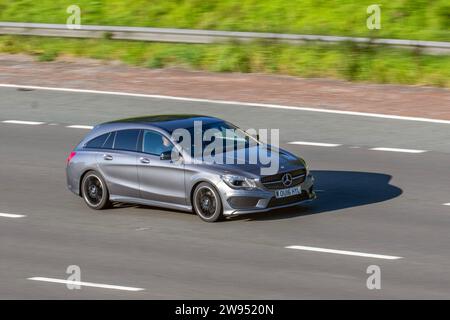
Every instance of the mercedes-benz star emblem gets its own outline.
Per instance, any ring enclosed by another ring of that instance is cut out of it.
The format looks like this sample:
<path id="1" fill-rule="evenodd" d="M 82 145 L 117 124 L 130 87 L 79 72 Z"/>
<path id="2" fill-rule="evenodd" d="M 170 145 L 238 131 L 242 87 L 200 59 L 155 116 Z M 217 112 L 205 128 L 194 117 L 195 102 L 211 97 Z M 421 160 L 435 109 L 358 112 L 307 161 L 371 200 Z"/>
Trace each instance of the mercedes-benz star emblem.
<path id="1" fill-rule="evenodd" d="M 288 173 L 287 173 L 282 176 L 282 183 L 285 185 L 283 186 L 289 187 L 292 183 L 292 175 Z"/>

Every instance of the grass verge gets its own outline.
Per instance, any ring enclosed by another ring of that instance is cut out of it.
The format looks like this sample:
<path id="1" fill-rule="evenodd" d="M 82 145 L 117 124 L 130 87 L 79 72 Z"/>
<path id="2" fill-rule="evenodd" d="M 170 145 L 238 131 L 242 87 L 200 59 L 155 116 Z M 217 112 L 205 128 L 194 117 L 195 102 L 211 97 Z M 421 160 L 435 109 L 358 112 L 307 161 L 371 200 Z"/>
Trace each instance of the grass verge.
<path id="1" fill-rule="evenodd" d="M 192 69 L 219 72 L 252 72 L 289 75 L 310 78 L 329 78 L 380 83 L 412 84 L 450 87 L 450 56 L 427 55 L 417 51 L 378 47 L 359 46 L 349 43 L 339 45 L 315 44 L 297 46 L 267 42 L 256 42 L 248 44 L 235 43 L 206 45 L 157 43 L 112 40 L 106 39 L 69 39 L 17 36 L 0 36 L 0 52 L 9 53 L 24 53 L 34 55 L 38 61 L 52 61 L 60 55 L 66 55 L 106 60 L 119 60 L 130 65 L 152 68 L 179 66 Z"/>

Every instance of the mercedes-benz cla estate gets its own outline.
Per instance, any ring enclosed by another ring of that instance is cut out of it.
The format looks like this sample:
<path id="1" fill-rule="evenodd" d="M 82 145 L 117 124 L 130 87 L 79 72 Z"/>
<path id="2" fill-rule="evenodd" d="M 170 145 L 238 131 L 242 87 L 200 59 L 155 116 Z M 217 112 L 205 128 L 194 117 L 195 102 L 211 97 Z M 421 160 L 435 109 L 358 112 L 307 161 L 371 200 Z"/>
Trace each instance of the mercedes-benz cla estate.
<path id="1" fill-rule="evenodd" d="M 159 115 L 119 120 L 98 125 L 73 150 L 67 160 L 67 183 L 70 190 L 84 199 L 89 207 L 97 210 L 106 208 L 113 202 L 130 203 L 161 207 L 185 211 L 193 211 L 204 221 L 213 222 L 227 216 L 267 211 L 278 208 L 293 206 L 315 198 L 313 188 L 314 180 L 307 167 L 304 160 L 286 151 L 260 141 L 257 136 L 251 135 L 223 120 L 213 117 L 193 115 Z M 268 174 L 263 169 L 268 169 L 267 160 L 264 164 L 258 155 L 263 152 L 277 158 L 277 170 Z M 214 141 L 216 146 L 220 147 L 222 143 L 231 148 L 213 150 L 210 157 L 205 157 L 205 151 L 211 150 L 211 144 L 204 140 Z M 181 129 L 192 137 L 176 137 L 175 133 Z M 208 132 L 213 132 L 214 139 L 203 139 Z M 199 133 L 200 139 L 194 136 Z"/>

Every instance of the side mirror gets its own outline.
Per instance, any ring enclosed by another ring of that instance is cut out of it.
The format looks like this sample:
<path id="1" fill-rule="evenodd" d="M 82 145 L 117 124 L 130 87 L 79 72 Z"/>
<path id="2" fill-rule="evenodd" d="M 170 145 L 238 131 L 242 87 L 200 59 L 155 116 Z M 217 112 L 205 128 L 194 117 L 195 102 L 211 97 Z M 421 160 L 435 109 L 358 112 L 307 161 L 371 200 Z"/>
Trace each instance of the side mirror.
<path id="1" fill-rule="evenodd" d="M 160 160 L 172 160 L 172 154 L 171 156 L 172 152 L 170 151 L 166 151 L 160 154 Z"/>

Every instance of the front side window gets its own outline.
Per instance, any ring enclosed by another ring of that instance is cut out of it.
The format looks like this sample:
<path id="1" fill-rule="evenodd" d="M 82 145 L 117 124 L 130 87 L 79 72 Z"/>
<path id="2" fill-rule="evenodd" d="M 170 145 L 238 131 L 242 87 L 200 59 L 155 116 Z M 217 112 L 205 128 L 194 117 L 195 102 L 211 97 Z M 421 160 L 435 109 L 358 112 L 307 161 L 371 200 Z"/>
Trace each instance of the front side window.
<path id="1" fill-rule="evenodd" d="M 114 143 L 114 149 L 118 150 L 133 151 L 137 151 L 138 138 L 139 136 L 140 130 L 138 129 L 132 129 L 128 130 L 125 130 L 117 131 Z"/>
<path id="2" fill-rule="evenodd" d="M 164 152 L 171 151 L 174 147 L 172 143 L 165 137 L 157 132 L 145 130 L 143 136 L 143 152 L 146 153 L 159 156 Z"/>

